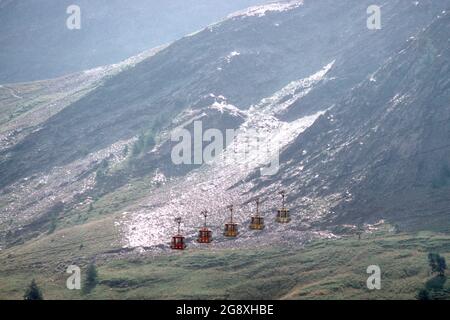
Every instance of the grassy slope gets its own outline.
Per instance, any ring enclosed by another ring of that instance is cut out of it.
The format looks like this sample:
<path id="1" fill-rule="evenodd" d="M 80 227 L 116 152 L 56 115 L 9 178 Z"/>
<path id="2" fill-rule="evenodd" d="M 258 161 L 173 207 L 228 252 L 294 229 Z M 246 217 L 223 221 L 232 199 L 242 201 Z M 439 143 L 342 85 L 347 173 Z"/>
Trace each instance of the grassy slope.
<path id="1" fill-rule="evenodd" d="M 65 288 L 66 275 L 63 268 L 50 267 L 56 257 L 45 255 L 35 259 L 50 259 L 47 265 L 35 268 L 4 271 L 5 266 L 0 267 L 0 299 L 21 298 L 25 287 L 33 277 L 37 280 L 47 299 L 78 299 L 82 298 L 97 299 L 133 299 L 182 298 L 195 299 L 199 298 L 310 299 L 413 299 L 419 288 L 423 287 L 430 278 L 427 257 L 428 251 L 437 251 L 450 260 L 450 235 L 425 232 L 414 234 L 393 234 L 386 231 L 381 231 L 371 235 L 365 235 L 361 241 L 352 237 L 338 240 L 322 240 L 314 242 L 301 249 L 273 247 L 257 251 L 245 249 L 239 250 L 190 250 L 152 257 L 136 256 L 132 258 L 108 260 L 99 263 L 99 271 L 100 283 L 91 294 L 83 296 L 77 291 L 70 291 Z M 380 265 L 382 272 L 382 290 L 369 291 L 366 287 L 366 267 L 372 264 Z M 60 254 L 59 259 L 70 257 L 75 260 L 81 255 L 76 252 Z M 94 248 L 86 249 L 85 256 L 107 244 L 100 242 Z M 100 232 L 100 228 L 94 224 L 91 231 Z M 17 259 L 14 264 L 20 263 Z"/>
<path id="2" fill-rule="evenodd" d="M 0 86 L 0 131 L 11 128 L 7 125 L 14 121 L 19 121 L 23 120 L 23 124 L 18 126 L 20 128 L 36 124 L 55 114 L 72 102 L 77 100 L 94 88 L 96 82 L 101 78 L 80 73 L 54 79 L 25 83 L 20 83 Z M 30 120 L 24 120 L 27 116 Z M 37 113 L 42 112 L 42 114 Z"/>

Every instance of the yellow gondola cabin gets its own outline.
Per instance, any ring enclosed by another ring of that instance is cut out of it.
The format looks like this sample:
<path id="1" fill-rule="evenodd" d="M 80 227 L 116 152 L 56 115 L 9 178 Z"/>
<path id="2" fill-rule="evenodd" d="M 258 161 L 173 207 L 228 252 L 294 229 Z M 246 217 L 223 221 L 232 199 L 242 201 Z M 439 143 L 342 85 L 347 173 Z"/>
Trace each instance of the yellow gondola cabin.
<path id="1" fill-rule="evenodd" d="M 234 223 L 233 220 L 233 205 L 231 205 L 227 207 L 230 211 L 230 220 L 229 222 L 225 224 L 224 232 L 224 236 L 227 237 L 236 237 L 238 234 L 238 227 L 237 223 Z"/>
<path id="2" fill-rule="evenodd" d="M 279 223 L 289 223 L 291 220 L 290 216 L 290 212 L 288 208 L 286 208 L 285 203 L 285 195 L 286 195 L 285 191 L 281 191 L 280 194 L 282 197 L 282 206 L 277 211 L 276 221 Z"/>
<path id="3" fill-rule="evenodd" d="M 256 200 L 256 211 L 255 215 L 251 217 L 250 228 L 250 229 L 255 230 L 260 230 L 264 229 L 265 225 L 264 224 L 264 219 L 259 213 L 259 204 L 260 202 L 258 197 Z"/>

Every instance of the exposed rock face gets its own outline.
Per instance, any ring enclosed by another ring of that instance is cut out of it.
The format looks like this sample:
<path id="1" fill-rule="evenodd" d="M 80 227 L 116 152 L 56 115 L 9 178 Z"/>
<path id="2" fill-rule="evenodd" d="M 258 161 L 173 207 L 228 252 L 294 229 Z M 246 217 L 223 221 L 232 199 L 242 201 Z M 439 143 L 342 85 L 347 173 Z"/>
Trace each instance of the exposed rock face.
<path id="1" fill-rule="evenodd" d="M 450 176 L 450 82 L 448 78 L 450 68 L 448 35 L 444 30 L 449 28 L 450 18 L 449 13 L 442 13 L 426 30 L 411 39 L 380 68 L 352 90 L 283 152 L 282 159 L 283 167 L 278 176 L 273 177 L 273 181 L 280 181 L 292 191 L 292 197 L 300 208 L 305 207 L 300 196 L 325 197 L 338 193 L 343 200 L 331 209 L 326 216 L 330 223 L 342 222 L 351 223 L 374 222 L 384 218 L 409 228 L 448 228 L 448 224 L 443 222 L 448 219 Z M 315 210 L 313 205 L 303 209 L 308 217 L 308 210 Z M 319 223 L 324 223 L 323 216 Z"/>

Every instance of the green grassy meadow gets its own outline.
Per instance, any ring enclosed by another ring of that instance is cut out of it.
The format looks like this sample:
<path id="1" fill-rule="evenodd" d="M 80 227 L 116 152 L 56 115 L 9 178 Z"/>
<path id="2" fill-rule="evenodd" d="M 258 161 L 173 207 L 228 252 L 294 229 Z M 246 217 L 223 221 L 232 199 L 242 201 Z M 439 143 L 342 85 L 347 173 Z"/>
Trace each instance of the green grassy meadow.
<path id="1" fill-rule="evenodd" d="M 333 240 L 316 240 L 301 248 L 275 246 L 262 249 L 192 249 L 181 252 L 173 252 L 156 255 L 143 255 L 135 254 L 112 258 L 97 259 L 99 283 L 90 293 L 84 294 L 77 290 L 68 290 L 65 285 L 68 275 L 64 272 L 67 264 L 55 265 L 54 261 L 78 261 L 85 271 L 86 262 L 99 250 L 105 251 L 112 243 L 100 241 L 71 255 L 66 252 L 38 255 L 16 255 L 10 263 L 2 263 L 0 270 L 0 299 L 21 299 L 26 287 L 34 277 L 47 299 L 415 299 L 419 290 L 426 287 L 432 292 L 434 298 L 445 299 L 450 297 L 450 286 L 444 278 L 439 281 L 431 274 L 427 259 L 428 252 L 437 252 L 450 261 L 450 235 L 430 232 L 408 233 L 393 233 L 383 230 L 370 234 L 363 234 L 361 241 L 354 236 Z M 365 284 L 369 275 L 365 272 L 369 265 L 378 265 L 382 271 L 381 290 L 369 290 Z M 91 225 L 91 231 L 104 229 L 99 226 Z M 59 230 L 52 237 L 61 236 Z M 5 259 L 5 252 L 0 257 Z"/>

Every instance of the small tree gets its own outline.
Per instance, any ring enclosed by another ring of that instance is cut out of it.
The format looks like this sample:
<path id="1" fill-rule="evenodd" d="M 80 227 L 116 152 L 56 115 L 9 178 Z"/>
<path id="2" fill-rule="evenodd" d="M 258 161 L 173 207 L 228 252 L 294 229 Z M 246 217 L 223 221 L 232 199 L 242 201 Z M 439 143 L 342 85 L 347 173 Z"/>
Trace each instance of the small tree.
<path id="1" fill-rule="evenodd" d="M 89 293 L 97 284 L 98 282 L 98 273 L 95 264 L 91 263 L 88 267 L 87 269 L 86 276 L 83 288 L 83 292 L 85 293 Z"/>
<path id="2" fill-rule="evenodd" d="M 361 237 L 364 232 L 364 228 L 362 226 L 358 226 L 356 231 L 357 237 L 358 235 L 358 240 L 361 240 Z"/>
<path id="3" fill-rule="evenodd" d="M 138 137 L 137 141 L 134 142 L 132 149 L 132 156 L 136 157 L 140 155 L 143 150 L 145 146 L 145 137 L 144 133 L 141 133 Z"/>
<path id="4" fill-rule="evenodd" d="M 31 282 L 24 295 L 24 300 L 43 300 L 43 296 L 41 291 L 37 284 L 36 283 L 34 278 Z"/>
<path id="5" fill-rule="evenodd" d="M 420 300 L 430 300 L 430 296 L 429 291 L 425 289 L 421 289 L 418 293 L 417 295 L 417 299 Z"/>
<path id="6" fill-rule="evenodd" d="M 444 276 L 445 274 L 446 266 L 447 268 L 445 258 L 436 253 L 429 253 L 428 258 L 429 264 L 431 268 L 432 273 L 438 273 L 439 276 Z"/>
<path id="7" fill-rule="evenodd" d="M 437 264 L 438 268 L 438 272 L 440 276 L 444 276 L 445 275 L 445 271 L 447 267 L 446 265 L 446 261 L 444 257 L 439 256 L 438 258 L 438 262 Z"/>

